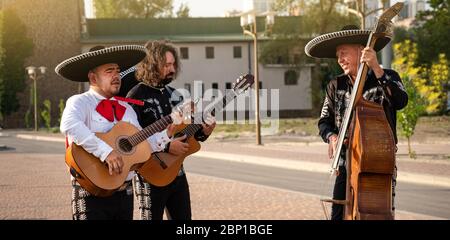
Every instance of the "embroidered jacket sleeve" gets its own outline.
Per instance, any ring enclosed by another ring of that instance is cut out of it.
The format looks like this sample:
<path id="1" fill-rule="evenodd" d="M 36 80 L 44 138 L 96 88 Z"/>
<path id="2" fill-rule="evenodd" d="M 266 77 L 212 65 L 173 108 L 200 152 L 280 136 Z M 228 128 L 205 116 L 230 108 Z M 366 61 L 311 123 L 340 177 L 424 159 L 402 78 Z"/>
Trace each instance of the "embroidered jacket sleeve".
<path id="1" fill-rule="evenodd" d="M 337 80 L 335 79 L 328 84 L 326 90 L 326 94 L 323 107 L 322 106 L 321 116 L 318 123 L 319 133 L 322 138 L 324 142 L 328 143 L 328 138 L 333 134 L 338 134 L 338 129 L 335 123 L 335 104 L 334 102 L 336 87 Z"/>
<path id="2" fill-rule="evenodd" d="M 408 96 L 405 89 L 400 77 L 398 73 L 394 70 L 384 69 L 384 73 L 382 77 L 378 79 L 379 82 L 383 88 L 392 105 L 395 110 L 401 110 L 407 105 L 408 101 Z"/>
<path id="3" fill-rule="evenodd" d="M 200 129 L 195 133 L 194 138 L 198 141 L 204 142 L 205 141 L 209 138 L 209 135 L 205 135 L 203 132 L 203 128 Z"/>
<path id="4" fill-rule="evenodd" d="M 60 131 L 68 137 L 71 141 L 84 148 L 88 152 L 92 154 L 98 158 L 102 161 L 105 161 L 106 157 L 114 150 L 111 147 L 95 135 L 95 133 L 89 129 L 86 123 L 89 119 L 89 116 L 86 109 L 90 109 L 89 104 L 81 99 L 80 95 L 69 98 L 68 100 L 61 119 Z"/>

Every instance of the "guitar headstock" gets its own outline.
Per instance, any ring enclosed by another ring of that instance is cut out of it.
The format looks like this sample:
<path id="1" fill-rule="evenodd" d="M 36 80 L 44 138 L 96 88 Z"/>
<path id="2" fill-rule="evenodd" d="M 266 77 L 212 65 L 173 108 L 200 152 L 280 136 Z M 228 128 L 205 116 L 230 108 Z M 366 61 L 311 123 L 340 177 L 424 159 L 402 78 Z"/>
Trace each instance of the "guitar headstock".
<path id="1" fill-rule="evenodd" d="M 254 82 L 254 76 L 251 74 L 247 74 L 239 77 L 233 85 L 233 91 L 239 94 L 243 92 L 252 86 Z"/>
<path id="2" fill-rule="evenodd" d="M 374 33 L 377 34 L 381 34 L 389 36 L 392 36 L 393 32 L 392 24 L 391 20 L 397 15 L 399 14 L 404 5 L 404 3 L 400 2 L 398 2 L 391 7 L 385 10 L 381 15 L 375 27 Z"/>

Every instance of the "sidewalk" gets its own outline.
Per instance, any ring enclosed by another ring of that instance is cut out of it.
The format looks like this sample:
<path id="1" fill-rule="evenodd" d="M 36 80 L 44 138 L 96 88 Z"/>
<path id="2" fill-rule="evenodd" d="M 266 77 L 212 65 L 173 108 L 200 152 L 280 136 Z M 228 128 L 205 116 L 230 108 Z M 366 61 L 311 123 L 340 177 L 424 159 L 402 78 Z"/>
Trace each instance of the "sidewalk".
<path id="1" fill-rule="evenodd" d="M 242 182 L 188 173 L 187 177 L 190 184 L 191 201 L 193 220 L 326 220 L 318 196 Z M 0 153 L 0 181 L 2 185 L 0 189 L 0 196 L 9 196 L 0 198 L 0 219 L 28 219 L 71 220 L 71 190 L 69 178 L 62 154 L 6 153 Z M 403 220 L 427 220 L 440 219 L 436 217 L 396 210 L 396 219 Z M 138 210 L 137 201 L 135 201 L 134 220 L 140 219 Z"/>
<path id="2" fill-rule="evenodd" d="M 193 219 L 202 220 L 239 219 L 274 220 L 280 219 L 311 220 L 325 220 L 324 212 L 319 200 L 320 196 L 225 179 L 189 173 L 188 177 L 190 185 Z M 0 179 L 11 187 L 0 189 L 1 194 L 8 194 L 11 198 L 0 199 L 0 206 L 9 206 L 2 209 L 1 218 L 8 219 L 44 218 L 49 219 L 70 219 L 70 190 L 64 164 L 59 154 L 34 155 L 30 153 L 24 157 L 13 153 L 4 153 L 5 161 Z M 278 137 L 276 138 L 263 138 L 265 146 L 256 146 L 252 139 L 229 140 L 225 141 L 213 138 L 202 144 L 202 150 L 196 156 L 227 160 L 231 157 L 233 161 L 243 161 L 255 164 L 262 164 L 293 169 L 326 172 L 330 165 L 323 152 L 327 145 L 316 141 L 307 143 Z M 411 161 L 400 158 L 398 163 L 408 167 L 409 171 L 404 173 L 422 175 L 443 172 L 437 176 L 448 179 L 448 169 L 450 164 L 442 160 L 431 160 L 423 159 L 418 161 L 417 165 L 411 165 Z M 7 135 L 27 139 L 33 139 L 41 141 L 53 141 L 61 143 L 65 141 L 61 134 L 52 134 L 16 131 L 1 131 L 0 135 Z M 24 196 L 23 188 L 22 183 L 32 191 L 36 189 L 54 189 L 55 194 L 43 194 L 42 191 L 32 192 L 40 202 L 46 202 L 47 208 L 28 211 L 36 202 Z M 396 211 L 396 219 L 405 220 L 421 220 L 438 219 L 436 217 L 401 211 Z M 13 174 L 8 166 L 13 164 L 21 167 L 21 175 Z M 15 179 L 23 177 L 34 179 L 33 186 L 27 185 L 28 180 Z M 442 146 L 431 151 L 445 153 L 446 149 Z M 138 209 L 135 205 L 134 219 L 139 219 Z M 45 170 L 40 170 L 41 166 L 41 162 L 46 162 Z M 428 172 L 413 168 L 420 167 L 426 169 Z M 36 171 L 43 176 L 36 179 Z M 437 184 L 432 182 L 425 182 L 429 184 Z M 31 206 L 24 209 L 27 204 Z M 329 206 L 326 207 L 329 214 Z M 52 180 L 48 181 L 49 175 Z M 25 161 L 23 165 L 19 163 Z"/>
<path id="3" fill-rule="evenodd" d="M 326 154 L 328 146 L 319 137 L 311 136 L 307 137 L 291 136 L 271 136 L 263 137 L 263 146 L 256 146 L 254 138 L 250 137 L 246 137 L 233 139 L 221 139 L 217 136 L 216 136 L 201 144 L 203 148 L 193 156 L 253 164 L 296 170 L 324 173 L 328 173 L 330 169 L 331 164 Z M 397 160 L 398 176 L 397 180 L 410 183 L 431 185 L 450 188 L 450 141 L 435 141 L 431 143 L 413 143 L 412 148 L 417 154 L 417 159 L 410 159 L 408 155 L 406 143 L 400 142 L 398 146 Z M 14 135 L 19 138 L 47 141 L 65 142 L 64 137 L 58 133 L 52 133 L 24 131 L 3 131 L 4 133 Z"/>
<path id="4" fill-rule="evenodd" d="M 261 220 L 326 220 L 325 215 L 320 200 L 319 196 L 247 183 L 244 183 L 232 180 L 210 177 L 188 173 L 188 180 L 190 185 L 193 219 L 200 220 L 250 220 L 254 219 Z M 396 220 L 434 220 L 441 219 L 436 217 L 396 210 Z M 327 204 L 327 212 L 329 215 L 331 208 Z M 139 215 L 135 214 L 135 219 L 139 219 Z"/>
<path id="5" fill-rule="evenodd" d="M 319 140 L 311 141 L 301 141 L 301 138 L 268 137 L 263 142 L 263 146 L 256 146 L 254 139 L 241 139 L 222 141 L 215 139 L 209 140 L 205 143 L 202 143 L 202 150 L 194 155 L 201 157 L 205 157 L 223 160 L 235 161 L 289 169 L 307 171 L 324 173 L 328 173 L 331 167 L 331 163 L 327 155 L 328 149 L 328 145 Z M 409 159 L 407 152 L 407 145 L 400 143 L 397 155 L 398 181 L 408 182 L 408 183 L 432 185 L 450 188 L 450 144 L 446 142 L 438 142 L 436 143 L 430 143 L 414 144 L 413 148 L 416 152 L 418 157 L 415 159 Z"/>

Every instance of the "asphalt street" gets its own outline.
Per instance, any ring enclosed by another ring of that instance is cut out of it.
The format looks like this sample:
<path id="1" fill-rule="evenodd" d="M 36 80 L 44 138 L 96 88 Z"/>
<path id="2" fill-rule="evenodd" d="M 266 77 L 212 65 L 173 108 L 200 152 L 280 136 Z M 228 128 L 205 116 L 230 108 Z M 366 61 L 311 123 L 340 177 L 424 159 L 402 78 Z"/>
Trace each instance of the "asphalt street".
<path id="1" fill-rule="evenodd" d="M 261 166 L 254 164 L 239 163 L 208 158 L 191 156 L 185 162 L 185 167 L 188 173 L 192 173 L 244 182 L 310 194 L 317 196 L 330 196 L 334 178 L 326 174 L 286 169 L 273 167 Z M 426 185 L 404 183 L 398 182 L 397 189 L 396 207 L 399 210 L 428 215 L 448 219 L 450 219 L 450 205 L 447 203 L 450 198 L 450 189 Z M 65 150 L 63 144 L 56 142 L 38 141 L 19 139 L 14 137 L 0 136 L 0 158 L 2 153 L 22 153 L 28 157 L 33 154 L 59 154 L 64 154 Z M 63 165 L 63 155 L 61 161 Z"/>

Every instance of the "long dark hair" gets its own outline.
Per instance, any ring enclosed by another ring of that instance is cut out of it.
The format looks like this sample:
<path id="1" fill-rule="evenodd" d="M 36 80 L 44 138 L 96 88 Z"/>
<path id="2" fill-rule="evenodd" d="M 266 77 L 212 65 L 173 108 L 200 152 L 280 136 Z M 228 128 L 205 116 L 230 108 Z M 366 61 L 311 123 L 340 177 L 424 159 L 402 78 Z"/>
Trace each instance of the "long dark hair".
<path id="1" fill-rule="evenodd" d="M 160 73 L 164 66 L 166 62 L 166 52 L 171 52 L 175 59 L 175 71 L 174 80 L 179 73 L 180 67 L 179 58 L 175 47 L 171 45 L 166 42 L 160 41 L 150 41 L 145 44 L 147 50 L 147 54 L 146 58 L 139 63 L 136 67 L 136 79 L 143 82 L 148 85 L 153 86 L 158 86 L 163 77 Z"/>

